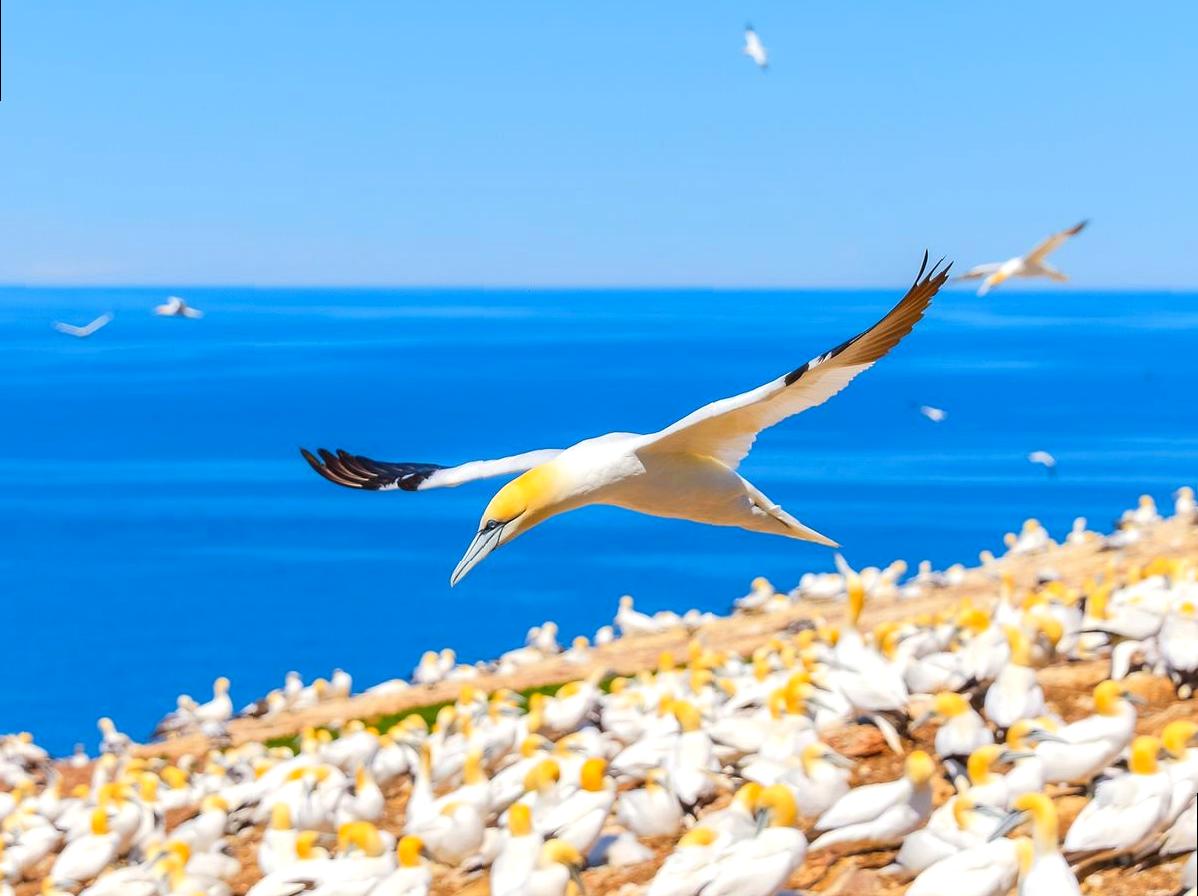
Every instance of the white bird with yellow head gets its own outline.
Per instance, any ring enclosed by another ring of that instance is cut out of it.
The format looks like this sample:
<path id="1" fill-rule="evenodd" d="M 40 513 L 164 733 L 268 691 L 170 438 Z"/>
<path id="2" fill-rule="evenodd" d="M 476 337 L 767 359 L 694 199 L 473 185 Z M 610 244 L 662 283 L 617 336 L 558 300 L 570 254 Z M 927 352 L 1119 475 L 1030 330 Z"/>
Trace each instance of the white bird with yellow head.
<path id="1" fill-rule="evenodd" d="M 926 253 L 919 274 L 904 298 L 873 327 L 765 385 L 742 394 L 713 402 L 653 434 L 612 433 L 579 442 L 566 450 L 546 449 L 500 459 L 445 467 L 433 464 L 381 462 L 342 451 L 300 452 L 318 474 L 337 484 L 358 489 L 415 491 L 454 486 L 477 479 L 522 473 L 499 491 L 488 504 L 470 546 L 452 574 L 450 584 L 456 584 L 493 551 L 554 516 L 589 505 L 617 506 L 649 515 L 745 529 L 833 546 L 834 541 L 801 523 L 736 471 L 761 431 L 828 400 L 889 351 L 915 326 L 948 276 L 948 266 L 935 265 L 928 272 Z"/>

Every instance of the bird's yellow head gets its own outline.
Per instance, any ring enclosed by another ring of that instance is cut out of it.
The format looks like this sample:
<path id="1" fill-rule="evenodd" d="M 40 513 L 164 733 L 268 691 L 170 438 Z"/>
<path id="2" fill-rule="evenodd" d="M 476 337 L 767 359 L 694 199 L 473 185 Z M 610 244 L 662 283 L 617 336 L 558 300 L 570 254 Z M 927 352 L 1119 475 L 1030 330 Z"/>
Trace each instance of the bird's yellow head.
<path id="1" fill-rule="evenodd" d="M 1056 648 L 1065 633 L 1060 621 L 1054 617 L 1038 613 L 1034 618 L 1034 624 L 1038 634 L 1044 638 L 1052 648 Z"/>
<path id="2" fill-rule="evenodd" d="M 341 825 L 338 831 L 338 846 L 341 851 L 345 852 L 352 848 L 360 851 L 369 857 L 380 857 L 384 851 L 384 845 L 378 830 L 373 824 L 363 821 L 356 821 Z"/>
<path id="3" fill-rule="evenodd" d="M 603 758 L 593 757 L 584 761 L 580 773 L 580 785 L 582 789 L 591 792 L 598 792 L 604 789 L 606 768 L 606 762 Z"/>
<path id="4" fill-rule="evenodd" d="M 578 849 L 566 841 L 554 838 L 546 841 L 541 848 L 540 863 L 541 867 L 548 867 L 556 864 L 565 866 L 575 871 L 583 866 L 584 860 Z"/>
<path id="5" fill-rule="evenodd" d="M 738 789 L 734 795 L 733 802 L 752 814 L 763 789 L 759 783 L 753 782 L 747 782 Z"/>
<path id="6" fill-rule="evenodd" d="M 951 719 L 967 713 L 971 708 L 968 700 L 960 694 L 952 691 L 944 691 L 937 694 L 934 701 L 934 714 L 944 719 Z"/>
<path id="7" fill-rule="evenodd" d="M 1031 818 L 1035 843 L 1038 853 L 1056 850 L 1059 840 L 1059 825 L 1056 807 L 1047 795 L 1037 792 L 1031 792 L 1020 795 L 1011 804 L 1011 809 L 1018 814 L 1024 813 Z"/>
<path id="8" fill-rule="evenodd" d="M 529 792 L 546 792 L 552 789 L 560 779 L 560 765 L 554 760 L 546 758 L 533 767 L 526 775 L 524 781 L 525 790 Z"/>
<path id="9" fill-rule="evenodd" d="M 316 846 L 318 840 L 320 836 L 319 832 L 313 831 L 301 831 L 296 838 L 295 849 L 297 857 L 301 860 L 309 860 L 317 857 Z"/>
<path id="10" fill-rule="evenodd" d="M 107 834 L 109 830 L 107 809 L 101 807 L 97 807 L 92 811 L 90 821 L 90 826 L 92 834 L 96 836 L 103 836 Z"/>
<path id="11" fill-rule="evenodd" d="M 551 461 L 530 469 L 500 489 L 489 503 L 481 518 L 478 531 L 462 559 L 450 577 L 451 588 L 491 552 L 553 515 L 560 501 L 563 477 Z"/>
<path id="12" fill-rule="evenodd" d="M 1035 731 L 1036 727 L 1030 720 L 1020 719 L 1013 723 L 1007 731 L 1006 736 L 1006 746 L 1013 751 L 1020 751 L 1030 748 L 1029 735 Z"/>
<path id="13" fill-rule="evenodd" d="M 700 711 L 691 703 L 680 700 L 674 703 L 672 709 L 674 715 L 683 731 L 690 732 L 700 730 L 702 719 Z"/>
<path id="14" fill-rule="evenodd" d="M 1176 720 L 1166 725 L 1161 734 L 1161 740 L 1166 751 L 1175 759 L 1182 759 L 1186 757 L 1188 747 L 1192 744 L 1198 745 L 1198 724 L 1188 720 Z"/>
<path id="15" fill-rule="evenodd" d="M 759 813 L 764 813 L 768 820 L 769 825 L 775 827 L 789 827 L 795 824 L 797 817 L 797 807 L 795 799 L 790 789 L 784 785 L 776 785 L 763 788 L 756 802 L 756 808 Z"/>
<path id="16" fill-rule="evenodd" d="M 697 826 L 689 831 L 681 837 L 678 843 L 678 847 L 705 847 L 710 846 L 717 841 L 717 834 L 713 829 L 701 826 Z"/>
<path id="17" fill-rule="evenodd" d="M 138 776 L 138 790 L 140 799 L 144 802 L 153 802 L 157 800 L 158 793 L 159 779 L 157 776 L 151 773 L 144 773 Z"/>
<path id="18" fill-rule="evenodd" d="M 416 868 L 420 863 L 420 854 L 424 846 L 422 839 L 414 835 L 406 835 L 399 840 L 396 849 L 398 863 L 401 868 Z"/>
<path id="19" fill-rule="evenodd" d="M 1105 680 L 1095 687 L 1093 695 L 1095 709 L 1098 714 L 1105 716 L 1117 715 L 1126 697 L 1126 692 L 1122 685 L 1112 680 Z"/>
<path id="20" fill-rule="evenodd" d="M 992 767 L 999 759 L 1003 751 L 1003 747 L 996 745 L 987 745 L 977 749 L 969 756 L 967 764 L 967 772 L 971 784 L 975 786 L 983 784 L 990 778 Z"/>
<path id="21" fill-rule="evenodd" d="M 274 830 L 283 831 L 290 830 L 292 825 L 291 814 L 288 805 L 284 803 L 277 803 L 272 807 L 270 827 Z"/>
<path id="22" fill-rule="evenodd" d="M 935 764 L 929 755 L 921 750 L 916 750 L 908 756 L 905 765 L 905 775 L 913 783 L 918 786 L 926 786 L 936 772 Z"/>
<path id="23" fill-rule="evenodd" d="M 512 836 L 521 837 L 531 835 L 532 829 L 531 808 L 526 804 L 518 802 L 512 805 L 508 811 L 508 827 Z"/>
<path id="24" fill-rule="evenodd" d="M 1152 775 L 1158 771 L 1158 758 L 1161 748 L 1161 741 L 1154 737 L 1148 736 L 1139 736 L 1134 739 L 1130 747 L 1129 768 L 1133 774 L 1144 775 Z"/>
<path id="25" fill-rule="evenodd" d="M 1013 664 L 1026 667 L 1031 665 L 1030 640 L 1022 630 L 1013 626 L 1006 626 L 1005 631 L 1010 651 L 1010 659 Z"/>

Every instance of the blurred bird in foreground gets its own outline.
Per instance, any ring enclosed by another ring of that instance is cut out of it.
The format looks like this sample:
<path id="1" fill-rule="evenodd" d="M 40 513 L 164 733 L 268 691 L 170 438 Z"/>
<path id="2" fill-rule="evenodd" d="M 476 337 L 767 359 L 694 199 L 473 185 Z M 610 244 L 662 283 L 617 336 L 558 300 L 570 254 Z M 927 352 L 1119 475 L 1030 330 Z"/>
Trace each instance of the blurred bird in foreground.
<path id="1" fill-rule="evenodd" d="M 1047 256 L 1058 248 L 1069 238 L 1081 232 L 1088 222 L 1084 220 L 1072 227 L 1048 237 L 1025 255 L 1014 257 L 1002 262 L 989 263 L 976 266 L 954 279 L 960 281 L 984 278 L 978 290 L 979 297 L 1012 277 L 1030 278 L 1044 277 L 1063 283 L 1068 279 L 1065 274 L 1046 263 Z"/>

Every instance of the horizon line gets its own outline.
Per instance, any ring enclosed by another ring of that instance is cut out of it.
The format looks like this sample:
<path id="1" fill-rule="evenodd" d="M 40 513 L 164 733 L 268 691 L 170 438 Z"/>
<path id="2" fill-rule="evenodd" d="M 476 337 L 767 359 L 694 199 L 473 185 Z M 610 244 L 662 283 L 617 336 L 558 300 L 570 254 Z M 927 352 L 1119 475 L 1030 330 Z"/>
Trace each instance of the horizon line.
<path id="1" fill-rule="evenodd" d="M 351 283 L 291 283 L 215 282 L 211 283 L 103 282 L 90 283 L 20 282 L 0 281 L 0 289 L 65 290 L 125 289 L 134 290 L 235 290 L 266 291 L 289 290 L 318 291 L 326 290 L 367 291 L 459 292 L 466 291 L 503 292 L 794 292 L 878 291 L 909 288 L 907 284 L 836 285 L 634 284 L 487 284 Z M 1012 284 L 1014 290 L 1025 294 L 1142 292 L 1147 293 L 1197 293 L 1198 284 L 1187 286 L 1156 286 L 1138 285 L 1089 287 L 1073 283 L 1040 288 L 1031 284 Z M 973 292 L 975 287 L 951 282 L 941 289 L 947 291 Z"/>

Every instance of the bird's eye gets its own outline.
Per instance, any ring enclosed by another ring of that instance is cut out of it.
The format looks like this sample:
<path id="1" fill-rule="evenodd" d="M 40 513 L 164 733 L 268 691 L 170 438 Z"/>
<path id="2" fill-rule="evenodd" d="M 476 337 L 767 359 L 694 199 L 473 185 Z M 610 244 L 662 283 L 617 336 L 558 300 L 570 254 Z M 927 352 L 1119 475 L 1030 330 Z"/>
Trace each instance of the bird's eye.
<path id="1" fill-rule="evenodd" d="M 497 520 L 492 519 L 487 521 L 483 528 L 483 532 L 488 532 L 493 530 L 500 526 L 501 522 Z"/>

